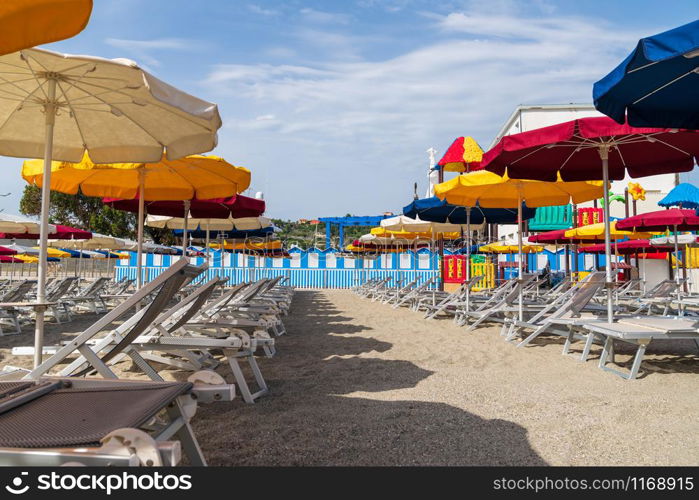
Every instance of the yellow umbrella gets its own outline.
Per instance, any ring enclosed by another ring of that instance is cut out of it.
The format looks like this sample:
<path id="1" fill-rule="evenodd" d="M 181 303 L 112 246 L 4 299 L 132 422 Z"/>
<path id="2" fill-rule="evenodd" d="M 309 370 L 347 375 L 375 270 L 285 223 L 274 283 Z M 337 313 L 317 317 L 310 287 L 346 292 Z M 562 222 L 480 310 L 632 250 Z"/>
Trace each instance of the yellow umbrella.
<path id="1" fill-rule="evenodd" d="M 519 252 L 519 247 L 516 245 L 509 245 L 493 243 L 479 247 L 479 251 L 483 253 L 513 254 Z M 538 253 L 543 251 L 543 246 L 531 245 L 522 245 L 522 253 Z"/>
<path id="2" fill-rule="evenodd" d="M 565 237 L 583 240 L 589 240 L 590 242 L 599 241 L 604 241 L 605 228 L 603 223 L 589 224 L 591 225 L 582 226 L 568 230 L 564 234 Z M 639 232 L 620 230 L 616 230 L 616 221 L 610 222 L 610 233 L 611 239 L 615 240 L 627 238 L 632 239 L 648 239 L 659 233 Z"/>
<path id="3" fill-rule="evenodd" d="M 47 250 L 47 257 L 62 258 L 69 258 L 73 255 L 68 252 L 55 248 L 49 247 Z M 39 246 L 33 247 L 38 250 Z"/>
<path id="4" fill-rule="evenodd" d="M 601 197 L 604 191 L 602 181 L 562 182 L 559 174 L 557 182 L 548 182 L 514 179 L 498 175 L 488 171 L 478 171 L 458 176 L 435 186 L 435 195 L 453 204 L 472 207 L 478 205 L 488 208 L 518 208 L 518 246 L 519 252 L 518 271 L 520 279 L 523 273 L 522 238 L 522 203 L 524 202 L 530 207 L 535 207 L 565 205 L 571 202 L 580 203 Z M 523 321 L 523 295 L 521 285 L 519 291 L 519 318 Z"/>
<path id="5" fill-rule="evenodd" d="M 50 182 L 51 190 L 69 194 L 77 194 L 80 190 L 85 196 L 139 199 L 137 275 L 139 289 L 142 283 L 141 269 L 143 232 L 144 201 L 185 200 L 185 221 L 188 216 L 187 200 L 221 198 L 230 197 L 247 189 L 250 184 L 251 173 L 247 168 L 234 166 L 218 156 L 208 155 L 191 155 L 175 160 L 168 159 L 164 156 L 158 163 L 125 163 L 95 164 L 86 153 L 80 163 L 61 162 L 52 162 Z M 22 168 L 22 176 L 30 184 L 41 186 L 43 178 L 43 160 L 26 160 Z M 186 239 L 182 246 L 186 247 Z"/>
<path id="6" fill-rule="evenodd" d="M 483 151 L 476 141 L 471 136 L 466 136 L 456 139 L 439 162 L 444 171 L 453 172 L 466 172 L 466 165 L 480 164 L 483 155 Z"/>
<path id="7" fill-rule="evenodd" d="M 0 22 L 3 32 L 0 42 L 0 54 L 8 54 L 19 50 L 69 38 L 81 32 L 87 24 L 92 10 L 92 0 L 5 0 L 0 3 Z"/>
<path id="8" fill-rule="evenodd" d="M 421 239 L 428 239 L 433 238 L 437 233 L 447 240 L 452 240 L 460 238 L 461 234 L 457 232 L 434 233 L 428 232 L 414 232 L 398 230 L 399 231 L 388 230 L 383 227 L 375 227 L 371 229 L 370 234 L 381 237 L 410 240 Z"/>

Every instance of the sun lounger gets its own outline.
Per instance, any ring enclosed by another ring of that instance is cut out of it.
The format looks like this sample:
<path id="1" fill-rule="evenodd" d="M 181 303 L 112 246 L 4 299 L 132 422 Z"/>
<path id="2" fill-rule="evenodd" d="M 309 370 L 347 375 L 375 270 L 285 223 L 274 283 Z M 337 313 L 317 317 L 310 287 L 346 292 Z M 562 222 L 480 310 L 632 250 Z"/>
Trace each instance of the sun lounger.
<path id="1" fill-rule="evenodd" d="M 111 278 L 103 277 L 99 277 L 84 289 L 80 291 L 77 295 L 66 298 L 63 302 L 73 309 L 86 309 L 96 314 L 107 312 L 107 306 L 102 297 L 101 294 L 109 282 Z"/>
<path id="2" fill-rule="evenodd" d="M 519 292 L 520 288 L 525 289 L 536 280 L 536 275 L 532 274 L 524 274 L 521 279 L 515 279 L 510 290 L 502 295 L 500 299 L 486 302 L 487 306 L 483 306 L 471 311 L 463 311 L 463 325 L 467 324 L 469 317 L 475 320 L 467 327 L 467 331 L 471 331 L 486 321 L 504 321 L 504 308 L 511 306 L 519 299 Z"/>
<path id="3" fill-rule="evenodd" d="M 188 382 L 157 382 L 83 379 L 46 377 L 33 381 L 0 382 L 0 465 L 31 466 L 85 465 L 92 466 L 169 466 L 178 465 L 183 448 L 191 465 L 207 465 L 189 423 L 196 410 L 196 401 L 191 394 L 193 384 Z"/>
<path id="4" fill-rule="evenodd" d="M 435 295 L 431 296 L 423 297 L 418 304 L 418 309 L 425 309 L 425 319 L 432 319 L 454 307 L 458 304 L 463 302 L 467 310 L 470 309 L 470 295 L 472 288 L 480 282 L 485 277 L 482 275 L 472 277 L 470 280 L 464 282 L 457 290 L 450 294 L 446 294 L 439 302 L 435 302 Z"/>
<path id="5" fill-rule="evenodd" d="M 0 303 L 9 304 L 5 307 L 0 307 L 0 335 L 21 334 L 20 316 L 21 312 L 17 305 L 9 305 L 12 304 L 21 304 L 29 301 L 28 297 L 37 282 L 30 280 L 23 280 L 15 283 L 0 299 Z M 5 333 L 2 328 L 2 323 L 9 323 L 14 329 Z"/>

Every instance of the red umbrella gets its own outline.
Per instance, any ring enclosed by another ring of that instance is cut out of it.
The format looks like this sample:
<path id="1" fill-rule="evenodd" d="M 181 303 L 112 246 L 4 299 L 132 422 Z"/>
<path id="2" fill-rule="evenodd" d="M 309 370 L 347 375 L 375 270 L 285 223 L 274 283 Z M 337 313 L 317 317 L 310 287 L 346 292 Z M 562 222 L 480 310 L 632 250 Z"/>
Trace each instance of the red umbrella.
<path id="1" fill-rule="evenodd" d="M 25 262 L 21 260 L 16 258 L 4 255 L 0 255 L 0 263 L 22 263 Z"/>
<path id="2" fill-rule="evenodd" d="M 557 245 L 562 244 L 574 244 L 578 242 L 570 238 L 565 237 L 565 232 L 570 229 L 564 229 L 562 230 L 555 230 L 537 234 L 528 237 L 529 242 L 536 243 L 549 244 L 553 244 Z"/>
<path id="3" fill-rule="evenodd" d="M 642 253 L 665 253 L 672 250 L 672 246 L 666 246 L 652 245 L 649 240 L 645 239 L 639 240 L 627 240 L 615 244 L 615 252 L 622 254 L 633 254 L 637 252 Z M 579 249 L 580 252 L 601 254 L 605 253 L 605 244 L 596 244 L 594 245 L 584 246 Z"/>
<path id="4" fill-rule="evenodd" d="M 447 171 L 467 172 L 479 170 L 482 170 L 481 161 L 475 161 L 469 162 L 465 161 L 464 157 L 466 150 L 465 145 L 473 141 L 471 138 L 462 137 L 458 137 L 447 150 L 444 155 L 439 161 L 437 165 Z"/>
<path id="5" fill-rule="evenodd" d="M 529 179 L 554 182 L 560 177 L 564 181 L 604 180 L 604 200 L 609 198 L 609 179 L 623 180 L 627 172 L 633 178 L 659 174 L 691 171 L 699 152 L 699 131 L 656 128 L 636 128 L 625 124 L 621 125 L 607 117 L 590 117 L 571 121 L 504 137 L 489 151 L 483 156 L 482 164 L 487 170 L 516 179 Z M 605 254 L 609 263 L 611 254 L 609 203 L 604 203 L 605 238 Z M 606 272 L 608 295 L 608 321 L 613 319 L 612 267 L 608 265 Z"/>
<path id="6" fill-rule="evenodd" d="M 663 210 L 641 214 L 617 221 L 616 225 L 617 229 L 644 231 L 664 231 L 670 229 L 677 231 L 692 231 L 699 230 L 699 218 L 694 210 L 683 209 L 675 208 L 676 209 Z"/>
<path id="7" fill-rule="evenodd" d="M 241 195 L 237 195 L 227 198 L 223 198 L 203 200 L 195 199 L 184 201 L 161 201 L 145 202 L 145 209 L 148 214 L 173 217 L 181 217 L 185 210 L 185 203 L 189 203 L 189 213 L 192 218 L 213 219 L 224 219 L 230 217 L 236 218 L 261 216 L 265 209 L 265 201 Z M 138 199 L 103 198 L 103 202 L 115 209 L 138 213 Z"/>
<path id="8" fill-rule="evenodd" d="M 18 253 L 16 250 L 2 246 L 0 246 L 0 256 L 14 255 Z"/>
<path id="9" fill-rule="evenodd" d="M 61 225 L 55 225 L 57 232 L 49 234 L 49 239 L 88 239 L 92 238 L 92 232 Z M 0 239 L 20 239 L 39 240 L 39 234 L 18 233 L 0 233 Z"/>

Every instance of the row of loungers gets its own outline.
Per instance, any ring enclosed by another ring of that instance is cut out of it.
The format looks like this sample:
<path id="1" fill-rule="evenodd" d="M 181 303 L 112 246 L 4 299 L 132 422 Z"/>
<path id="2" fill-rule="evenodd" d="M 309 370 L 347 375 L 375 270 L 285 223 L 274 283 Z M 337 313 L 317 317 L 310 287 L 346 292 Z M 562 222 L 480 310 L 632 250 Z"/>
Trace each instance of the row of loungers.
<path id="1" fill-rule="evenodd" d="M 45 312 L 46 316 L 57 323 L 70 322 L 75 314 L 86 312 L 97 314 L 105 313 L 110 305 L 132 288 L 134 280 L 124 279 L 117 283 L 112 282 L 110 278 L 102 277 L 89 281 L 85 285 L 79 277 L 55 278 L 47 284 L 44 304 L 48 304 Z M 22 324 L 33 321 L 36 305 L 36 280 L 21 280 L 0 282 L 0 335 L 16 335 L 21 333 Z"/>
<path id="2" fill-rule="evenodd" d="M 426 319 L 452 317 L 456 323 L 470 331 L 484 324 L 501 324 L 501 337 L 519 347 L 531 345 L 543 336 L 557 335 L 564 338 L 563 354 L 571 354 L 575 343 L 582 342 L 579 359 L 587 362 L 593 344 L 601 345 L 600 368 L 630 380 L 637 378 L 647 346 L 655 340 L 691 340 L 699 349 L 699 299 L 682 291 L 685 284 L 683 280 L 664 280 L 651 289 L 644 291 L 640 280 L 616 284 L 612 290 L 615 307 L 614 321 L 609 323 L 606 310 L 607 292 L 604 272 L 595 271 L 576 283 L 566 278 L 551 288 L 546 288 L 537 274 L 524 274 L 522 278 L 505 281 L 495 289 L 477 292 L 471 290 L 483 278 L 479 275 L 464 283 L 453 293 L 441 292 L 433 289 L 431 279 L 421 283 L 417 279 L 409 283 L 392 282 L 392 278 L 374 279 L 354 288 L 359 296 L 397 307 L 405 306 L 414 311 L 422 311 Z M 630 345 L 635 349 L 630 365 L 623 371 L 616 362 L 615 347 L 619 343 Z"/>
<path id="3" fill-rule="evenodd" d="M 227 280 L 217 278 L 199 282 L 206 266 L 196 267 L 183 259 L 174 264 L 154 280 L 128 296 L 73 339 L 60 345 L 45 347 L 43 363 L 32 371 L 6 366 L 0 375 L 0 465 L 178 465 L 184 455 L 190 465 L 207 465 L 190 424 L 198 405 L 233 400 L 238 392 L 247 404 L 269 392 L 257 361 L 258 356 L 272 357 L 275 353 L 275 337 L 285 333 L 282 317 L 289 312 L 294 291 L 278 278 L 224 287 Z M 141 380 L 121 378 L 115 368 L 118 363 L 129 359 Z M 184 382 L 165 382 L 158 370 L 175 368 L 187 376 Z M 248 363 L 254 382 L 248 383 L 240 362 Z M 33 348 L 16 348 L 14 354 L 33 354 Z"/>

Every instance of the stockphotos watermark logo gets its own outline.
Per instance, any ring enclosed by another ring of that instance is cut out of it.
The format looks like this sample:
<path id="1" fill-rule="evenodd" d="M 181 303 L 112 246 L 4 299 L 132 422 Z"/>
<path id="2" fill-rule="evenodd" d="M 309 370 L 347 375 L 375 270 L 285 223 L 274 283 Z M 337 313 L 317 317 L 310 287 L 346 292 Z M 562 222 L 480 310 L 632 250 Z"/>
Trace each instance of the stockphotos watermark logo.
<path id="1" fill-rule="evenodd" d="M 30 490 L 36 490 L 43 491 L 47 490 L 58 491 L 63 490 L 67 491 L 76 490 L 103 492 L 110 496 L 113 492 L 128 491 L 150 491 L 154 490 L 167 491 L 184 491 L 192 489 L 192 476 L 187 474 L 165 474 L 158 472 L 149 472 L 145 474 L 136 474 L 125 472 L 110 474 L 80 474 L 51 472 L 50 474 L 42 474 L 37 476 L 35 485 L 28 484 L 28 472 L 21 472 L 19 476 L 14 477 L 5 488 L 8 492 L 17 495 L 23 494 Z"/>

